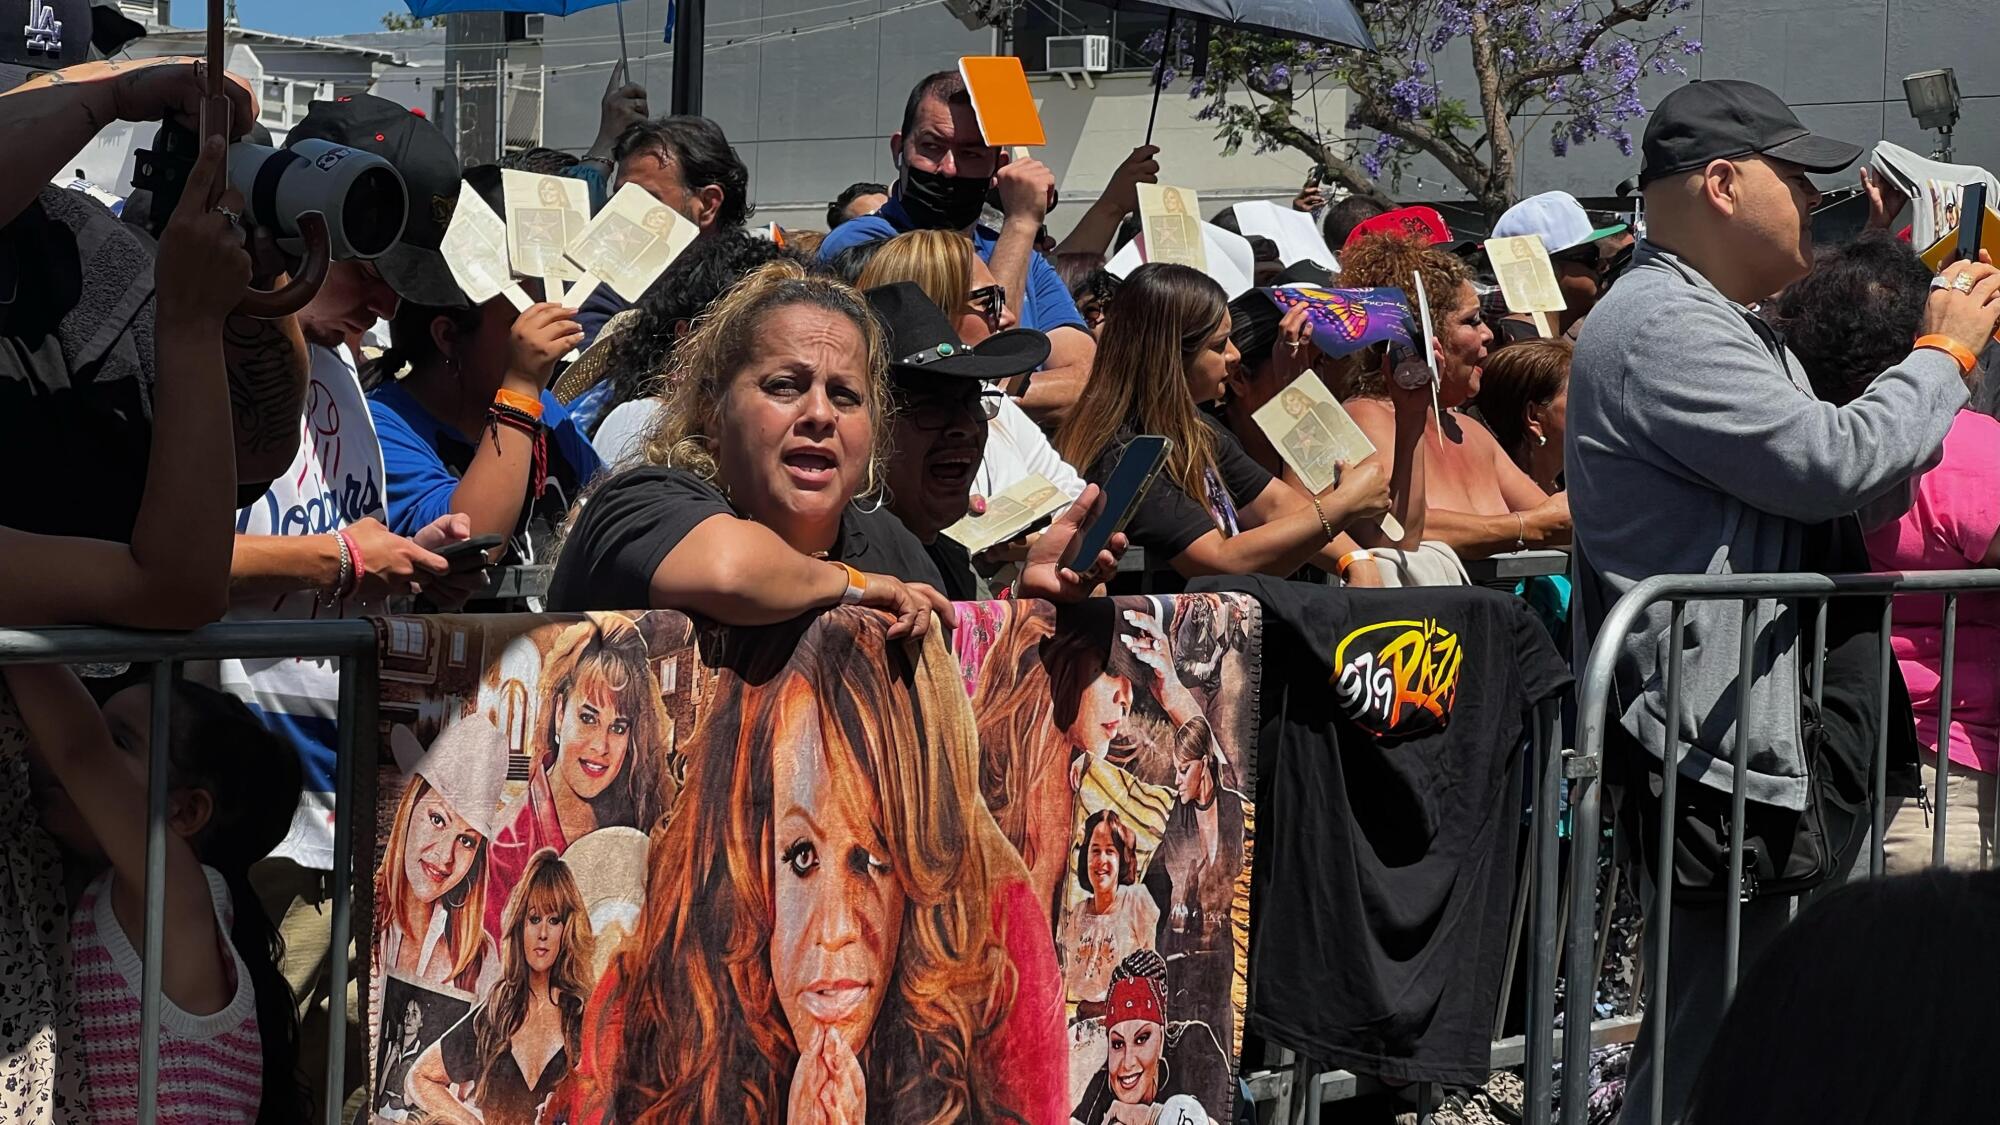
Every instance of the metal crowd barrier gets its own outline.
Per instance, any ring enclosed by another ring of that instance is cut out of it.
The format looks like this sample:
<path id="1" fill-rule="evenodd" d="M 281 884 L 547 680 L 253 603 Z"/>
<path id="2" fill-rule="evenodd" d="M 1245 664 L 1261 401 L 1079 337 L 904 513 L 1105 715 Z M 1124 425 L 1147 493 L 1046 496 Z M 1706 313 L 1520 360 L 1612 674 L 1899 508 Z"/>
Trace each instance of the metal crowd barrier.
<path id="1" fill-rule="evenodd" d="M 1579 680 L 1579 744 L 1564 764 L 1575 825 L 1567 924 L 1561 939 L 1569 971 L 1564 1024 L 1572 1028 L 1591 1021 L 1602 952 L 1595 878 L 1602 804 L 1599 779 L 1618 644 L 1649 607 L 1664 602 L 1672 607 L 1665 679 L 1667 743 L 1676 746 L 1674 768 L 1663 769 L 1662 808 L 1674 808 L 1679 784 L 1680 679 L 1684 669 L 1683 628 L 1687 603 L 1698 601 L 1740 601 L 1743 625 L 1737 672 L 1738 713 L 1748 706 L 1759 600 L 1783 599 L 1813 602 L 1810 692 L 1817 703 L 1823 687 L 1829 599 L 1872 596 L 1882 599 L 1880 658 L 1884 670 L 1876 696 L 1881 713 L 1889 709 L 1894 599 L 1900 595 L 1943 595 L 1944 603 L 1938 730 L 1950 731 L 1959 594 L 2000 591 L 2000 569 L 1873 574 L 1662 575 L 1643 581 L 1610 609 Z M 1725 925 L 1724 998 L 1733 993 L 1740 967 L 1745 798 L 1744 775 L 1739 769 L 1732 792 Z M 1651 902 L 1645 903 L 1646 1011 L 1663 1014 L 1667 1007 L 1673 878 L 1656 879 Z M 1549 1122 L 1554 1071 L 1533 1061 L 1554 1057 L 1556 1029 L 1545 1006 L 1529 1024 L 1527 1122 Z M 1875 748 L 1869 798 L 1872 815 L 1869 872 L 1879 876 L 1884 866 L 1888 725 L 1884 722 Z M 1948 752 L 1937 755 L 1932 862 L 1943 862 L 1948 810 L 1944 797 L 1952 768 Z M 1650 1037 L 1651 1121 L 1663 1120 L 1666 1034 Z M 1550 912 L 1542 907 L 1533 918 L 1537 965 L 1553 962 L 1559 938 Z M 1562 1044 L 1563 1076 L 1588 1075 L 1591 1038 L 1571 1035 Z M 1561 1125 L 1584 1125 L 1587 1091 L 1570 1086 L 1561 1104 Z M 1676 817 L 1662 816 L 1657 855 L 1673 856 Z M 1732 761 L 1747 756 L 1748 725 L 1737 723 Z M 1551 820 L 1537 820 L 1538 847 L 1553 847 L 1555 826 Z M 1615 902 L 1605 904 L 1606 923 Z"/>
<path id="2" fill-rule="evenodd" d="M 235 658 L 340 657 L 334 869 L 351 877 L 333 879 L 330 1014 L 326 1053 L 326 1125 L 341 1125 L 345 1067 L 345 1014 L 353 888 L 353 862 L 356 765 L 375 738 L 377 692 L 375 627 L 367 619 L 327 621 L 217 624 L 186 633 L 169 634 L 93 628 L 0 629 L 0 664 L 125 662 L 153 664 L 150 726 L 148 841 L 143 952 L 142 1031 L 138 1097 L 140 1125 L 155 1125 L 157 1113 L 167 802 L 168 744 L 173 685 L 184 661 Z"/>

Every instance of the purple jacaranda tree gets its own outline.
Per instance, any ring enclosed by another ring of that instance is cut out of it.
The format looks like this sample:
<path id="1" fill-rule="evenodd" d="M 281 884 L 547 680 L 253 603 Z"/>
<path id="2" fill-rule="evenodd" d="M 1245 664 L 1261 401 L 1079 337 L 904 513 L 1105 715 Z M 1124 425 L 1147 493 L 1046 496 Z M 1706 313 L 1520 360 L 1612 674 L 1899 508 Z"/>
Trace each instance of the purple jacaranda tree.
<path id="1" fill-rule="evenodd" d="M 1387 201 L 1413 156 L 1428 155 L 1468 192 L 1490 219 L 1519 199 L 1517 171 L 1521 146 L 1540 128 L 1557 157 L 1578 145 L 1600 140 L 1632 153 L 1636 123 L 1647 111 L 1639 93 L 1642 76 L 1686 73 L 1682 61 L 1701 49 L 1684 26 L 1667 23 L 1693 0 L 1566 0 L 1380 0 L 1362 9 L 1380 49 L 1370 52 L 1229 30 L 1207 36 L 1206 70 L 1194 74 L 1199 26 L 1181 23 L 1162 75 L 1169 84 L 1185 78 L 1188 97 L 1201 103 L 1194 116 L 1215 123 L 1226 156 L 1248 141 L 1258 153 L 1290 148 L 1325 166 L 1332 179 L 1351 192 Z M 1348 90 L 1346 122 L 1318 122 L 1313 91 L 1322 87 Z M 1440 70 L 1469 55 L 1474 96 L 1470 99 L 1448 95 Z M 1157 60 L 1165 35 L 1157 31 L 1144 47 Z"/>

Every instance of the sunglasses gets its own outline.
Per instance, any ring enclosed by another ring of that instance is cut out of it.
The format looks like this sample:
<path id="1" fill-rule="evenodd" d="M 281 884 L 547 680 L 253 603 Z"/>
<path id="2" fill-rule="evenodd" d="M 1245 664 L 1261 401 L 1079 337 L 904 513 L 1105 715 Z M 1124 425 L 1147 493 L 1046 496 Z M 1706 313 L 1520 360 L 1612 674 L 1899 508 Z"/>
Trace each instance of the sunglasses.
<path id="1" fill-rule="evenodd" d="M 1003 317 L 1007 307 L 1006 292 L 1003 286 L 996 284 L 972 290 L 968 295 L 968 304 L 992 325 L 997 325 Z"/>
<path id="2" fill-rule="evenodd" d="M 899 397 L 902 414 L 920 430 L 933 431 L 945 429 L 957 420 L 970 416 L 989 422 L 998 415 L 1003 394 L 996 390 L 983 390 L 972 394 L 959 395 L 945 394 L 904 394 Z"/>

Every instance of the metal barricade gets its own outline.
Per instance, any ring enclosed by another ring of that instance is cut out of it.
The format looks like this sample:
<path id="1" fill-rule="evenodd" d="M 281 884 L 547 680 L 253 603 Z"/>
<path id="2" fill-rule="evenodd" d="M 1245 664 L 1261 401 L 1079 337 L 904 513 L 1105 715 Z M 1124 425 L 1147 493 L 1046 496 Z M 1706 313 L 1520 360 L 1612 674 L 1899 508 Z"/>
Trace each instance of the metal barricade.
<path id="1" fill-rule="evenodd" d="M 1666 575 L 1646 579 L 1619 600 L 1607 614 L 1579 680 L 1579 744 L 1563 767 L 1570 780 L 1569 806 L 1575 821 L 1567 922 L 1559 939 L 1549 910 L 1537 910 L 1531 924 L 1539 963 L 1561 941 L 1569 970 L 1564 1012 L 1567 1028 L 1591 1021 L 1602 954 L 1595 878 L 1602 807 L 1599 777 L 1619 640 L 1630 634 L 1646 609 L 1664 602 L 1671 606 L 1664 682 L 1667 744 L 1675 747 L 1673 766 L 1662 770 L 1661 808 L 1675 808 L 1682 757 L 1678 735 L 1684 722 L 1679 691 L 1684 670 L 1684 625 L 1687 604 L 1699 601 L 1740 601 L 1743 624 L 1736 683 L 1737 712 L 1742 715 L 1750 698 L 1758 605 L 1765 600 L 1796 600 L 1813 603 L 1810 693 L 1816 703 L 1824 686 L 1828 606 L 1831 598 L 1874 597 L 1882 598 L 1880 656 L 1883 672 L 1876 696 L 1880 714 L 1889 710 L 1893 602 L 1898 595 L 1941 595 L 1944 600 L 1938 731 L 1950 731 L 1959 594 L 2000 591 L 2000 569 L 1831 575 L 1818 574 Z M 1740 967 L 1744 866 L 1745 774 L 1733 770 L 1725 923 L 1724 998 L 1732 993 Z M 1666 1012 L 1673 878 L 1656 878 L 1651 901 L 1645 904 L 1645 939 L 1648 944 L 1646 1011 Z M 1534 1067 L 1534 1059 L 1553 1057 L 1556 1029 L 1539 1011 L 1529 1026 L 1528 1122 L 1549 1122 L 1554 1067 Z M 1871 813 L 1870 874 L 1883 870 L 1889 730 L 1884 722 L 1874 751 L 1869 789 Z M 1666 1035 L 1650 1036 L 1651 1120 L 1663 1119 Z M 1562 1075 L 1579 1080 L 1588 1073 L 1592 1038 L 1569 1035 L 1562 1044 Z M 1583 1125 L 1587 1091 L 1571 1085 L 1561 1103 L 1561 1125 Z M 1943 861 L 1947 808 L 1941 799 L 1933 812 L 1933 861 Z M 1674 855 L 1675 816 L 1662 815 L 1657 855 Z M 1748 724 L 1738 722 L 1731 761 L 1747 757 Z M 1951 768 L 1948 752 L 1937 755 L 1936 787 L 1945 794 Z M 1537 821 L 1538 845 L 1553 846 L 1554 822 Z"/>
<path id="2" fill-rule="evenodd" d="M 156 1121 L 162 985 L 168 734 L 174 684 L 183 661 L 232 658 L 341 657 L 338 711 L 334 872 L 332 899 L 330 1018 L 326 1052 L 326 1125 L 340 1125 L 345 1071 L 345 1014 L 353 890 L 353 842 L 357 763 L 375 742 L 377 692 L 375 627 L 367 620 L 217 624 L 187 633 L 168 634 L 94 628 L 0 629 L 0 664 L 108 662 L 153 663 L 150 724 L 148 839 L 143 952 L 142 1031 L 138 1097 L 140 1125 Z"/>

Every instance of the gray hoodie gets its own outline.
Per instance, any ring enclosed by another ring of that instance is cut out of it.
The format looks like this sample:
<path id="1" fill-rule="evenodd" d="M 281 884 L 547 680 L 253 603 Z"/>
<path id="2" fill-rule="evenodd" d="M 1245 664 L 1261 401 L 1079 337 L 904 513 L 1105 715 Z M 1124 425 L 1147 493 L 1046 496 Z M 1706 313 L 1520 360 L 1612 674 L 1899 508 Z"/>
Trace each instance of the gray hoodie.
<path id="1" fill-rule="evenodd" d="M 1968 394 L 1952 358 L 1938 350 L 1918 350 L 1843 408 L 1817 400 L 1798 362 L 1770 330 L 1671 253 L 1641 242 L 1632 268 L 1591 312 L 1580 332 L 1569 383 L 1565 472 L 1575 531 L 1577 612 L 1573 613 L 1578 672 L 1603 621 L 1619 597 L 1653 574 L 1782 572 L 1799 569 L 1806 527 L 1856 512 L 1874 524 L 1906 509 L 1911 478 L 1937 462 L 1943 439 Z M 1746 794 L 1757 802 L 1803 809 L 1806 791 L 1800 717 L 1800 615 L 1796 604 L 1759 605 Z M 1726 791 L 1732 783 L 1741 605 L 1736 601 L 1690 602 L 1686 610 L 1681 704 L 1683 775 Z M 1663 602 L 1644 612 L 1637 632 L 1607 640 L 1619 646 L 1613 707 L 1625 729 L 1657 756 L 1665 745 L 1664 678 L 1670 608 Z"/>

